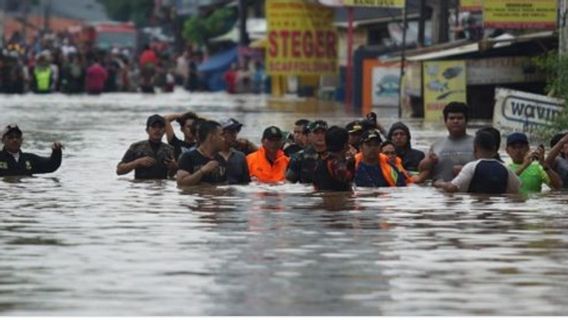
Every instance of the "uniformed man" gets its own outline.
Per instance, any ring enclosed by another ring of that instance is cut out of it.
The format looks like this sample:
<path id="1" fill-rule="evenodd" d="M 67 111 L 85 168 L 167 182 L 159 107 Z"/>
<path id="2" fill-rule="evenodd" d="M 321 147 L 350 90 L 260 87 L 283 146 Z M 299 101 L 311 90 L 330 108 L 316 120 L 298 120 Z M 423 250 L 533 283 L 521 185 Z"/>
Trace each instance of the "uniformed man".
<path id="1" fill-rule="evenodd" d="M 133 170 L 135 171 L 135 179 L 165 179 L 174 176 L 177 170 L 177 163 L 174 157 L 174 147 L 162 142 L 161 140 L 165 133 L 165 128 L 166 120 L 161 116 L 156 114 L 151 116 L 147 119 L 146 130 L 149 139 L 132 144 L 123 157 L 121 161 L 117 166 L 116 174 L 121 175 L 127 174 Z"/>
<path id="2" fill-rule="evenodd" d="M 34 174 L 55 172 L 61 164 L 62 158 L 62 150 L 63 146 L 58 142 L 54 142 L 52 146 L 52 153 L 50 157 L 41 157 L 37 155 L 29 153 L 22 153 L 21 148 L 23 141 L 23 133 L 16 124 L 10 124 L 3 129 L 2 134 L 3 149 L 0 153 L 0 176 L 28 176 Z"/>

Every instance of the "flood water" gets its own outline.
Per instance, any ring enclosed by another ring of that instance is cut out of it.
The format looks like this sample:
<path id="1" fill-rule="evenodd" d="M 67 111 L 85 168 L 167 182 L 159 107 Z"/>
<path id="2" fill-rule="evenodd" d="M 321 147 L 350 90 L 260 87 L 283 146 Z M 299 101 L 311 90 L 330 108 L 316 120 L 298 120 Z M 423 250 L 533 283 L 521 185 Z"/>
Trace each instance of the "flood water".
<path id="1" fill-rule="evenodd" d="M 145 138 L 145 120 L 151 114 L 192 110 L 216 120 L 231 116 L 246 124 L 241 134 L 258 144 L 263 127 L 274 125 L 289 129 L 297 118 L 325 118 L 332 124 L 344 124 L 355 117 L 338 110 L 321 107 L 295 111 L 284 103 L 268 107 L 260 97 L 228 97 L 224 95 L 190 95 L 179 91 L 172 95 L 149 96 L 120 94 L 97 97 L 31 96 L 0 97 L 0 125 L 16 121 L 24 131 L 24 150 L 48 156 L 52 140 L 60 140 L 66 145 L 62 167 L 55 173 L 26 178 L 0 180 L 0 315 L 419 315 L 566 315 L 568 311 L 568 196 L 561 192 L 548 192 L 525 199 L 501 197 L 476 197 L 464 194 L 448 195 L 427 187 L 414 186 L 396 189 L 359 189 L 352 193 L 315 193 L 310 186 L 294 185 L 176 189 L 175 181 L 133 181 L 133 175 L 116 177 L 115 166 L 131 143 Z M 415 146 L 424 151 L 435 138 L 445 135 L 445 130 L 410 121 Z M 389 127 L 396 112 L 380 110 L 381 122 Z"/>

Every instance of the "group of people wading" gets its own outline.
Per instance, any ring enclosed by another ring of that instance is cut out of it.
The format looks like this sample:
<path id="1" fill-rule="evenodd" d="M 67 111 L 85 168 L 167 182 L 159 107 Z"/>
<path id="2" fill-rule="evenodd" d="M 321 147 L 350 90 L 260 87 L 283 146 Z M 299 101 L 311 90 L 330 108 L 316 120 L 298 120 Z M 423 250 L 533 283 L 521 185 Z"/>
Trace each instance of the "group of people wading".
<path id="1" fill-rule="evenodd" d="M 551 141 L 551 150 L 546 154 L 543 144 L 531 150 L 527 136 L 522 133 L 512 133 L 506 139 L 506 150 L 512 161 L 506 165 L 499 156 L 501 133 L 493 127 L 480 128 L 473 137 L 467 134 L 468 108 L 465 103 L 451 102 L 444 108 L 443 113 L 448 135 L 433 144 L 427 154 L 412 148 L 410 129 L 401 122 L 395 122 L 387 132 L 378 122 L 374 113 L 368 114 L 365 119 L 353 121 L 344 127 L 328 125 L 326 121 L 301 119 L 295 122 L 292 133 L 287 135 L 277 126 L 268 126 L 262 133 L 260 146 L 238 136 L 243 125 L 232 118 L 219 122 L 203 118 L 192 112 L 164 115 L 151 115 L 146 122 L 147 139 L 135 143 L 130 146 L 117 166 L 116 173 L 120 176 L 134 171 L 135 179 L 162 179 L 175 178 L 179 187 L 203 184 L 246 184 L 251 182 L 275 184 L 285 182 L 311 184 L 319 191 L 350 191 L 354 187 L 400 187 L 432 181 L 432 185 L 448 192 L 463 192 L 493 194 L 541 192 L 543 183 L 556 190 L 568 184 L 568 133 L 558 133 Z M 0 154 L 0 176 L 25 175 L 55 171 L 61 163 L 61 144 L 54 143 L 52 157 L 46 158 L 20 151 L 24 135 L 17 125 L 7 125 L 2 133 L 3 150 Z M 171 124 L 175 121 L 179 124 L 183 139 L 177 137 Z M 162 141 L 166 134 L 167 144 Z"/>

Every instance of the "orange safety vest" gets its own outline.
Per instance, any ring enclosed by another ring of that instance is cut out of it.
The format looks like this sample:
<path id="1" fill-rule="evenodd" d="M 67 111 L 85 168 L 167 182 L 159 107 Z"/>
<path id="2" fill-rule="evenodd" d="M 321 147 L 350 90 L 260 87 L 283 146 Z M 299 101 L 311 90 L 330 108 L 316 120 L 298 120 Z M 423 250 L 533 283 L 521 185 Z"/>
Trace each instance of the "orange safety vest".
<path id="1" fill-rule="evenodd" d="M 250 176 L 255 177 L 259 182 L 266 183 L 273 183 L 280 182 L 285 180 L 285 175 L 289 161 L 289 159 L 282 150 L 278 151 L 275 162 L 272 164 L 267 160 L 265 147 L 260 147 L 258 151 L 249 154 L 246 158 Z"/>
<path id="2" fill-rule="evenodd" d="M 396 181 L 393 174 L 393 167 L 389 161 L 389 157 L 379 152 L 379 165 L 382 173 L 389 186 L 396 186 Z M 404 168 L 402 164 L 402 160 L 397 156 L 394 165 L 399 172 L 403 175 L 407 184 L 413 184 L 412 177 Z M 355 157 L 355 167 L 357 168 L 362 160 L 363 156 L 361 152 L 358 152 Z"/>

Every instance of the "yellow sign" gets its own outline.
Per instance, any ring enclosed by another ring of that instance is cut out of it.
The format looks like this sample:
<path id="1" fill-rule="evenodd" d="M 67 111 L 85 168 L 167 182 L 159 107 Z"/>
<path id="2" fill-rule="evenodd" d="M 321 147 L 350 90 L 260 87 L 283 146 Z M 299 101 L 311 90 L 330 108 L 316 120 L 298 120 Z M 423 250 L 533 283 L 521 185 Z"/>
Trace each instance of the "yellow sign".
<path id="1" fill-rule="evenodd" d="M 343 0 L 343 4 L 346 6 L 367 7 L 384 7 L 399 8 L 403 8 L 405 4 L 405 0 Z"/>
<path id="2" fill-rule="evenodd" d="M 483 0 L 483 6 L 484 24 L 486 28 L 523 29 L 555 29 L 557 17 L 557 0 Z"/>
<path id="3" fill-rule="evenodd" d="M 425 120 L 430 121 L 438 121 L 443 119 L 442 109 L 449 103 L 453 101 L 466 103 L 466 65 L 464 60 L 459 61 L 435 61 L 423 63 L 423 80 L 424 102 L 424 110 Z"/>
<path id="4" fill-rule="evenodd" d="M 463 11 L 481 11 L 483 7 L 483 1 L 481 0 L 460 0 L 460 9 Z"/>
<path id="5" fill-rule="evenodd" d="M 268 25 L 268 32 L 266 54 L 266 69 L 268 74 L 275 75 L 316 75 L 337 73 L 337 51 L 338 39 L 336 30 L 333 25 L 334 12 L 331 8 L 301 0 L 271 0 L 266 2 Z"/>

